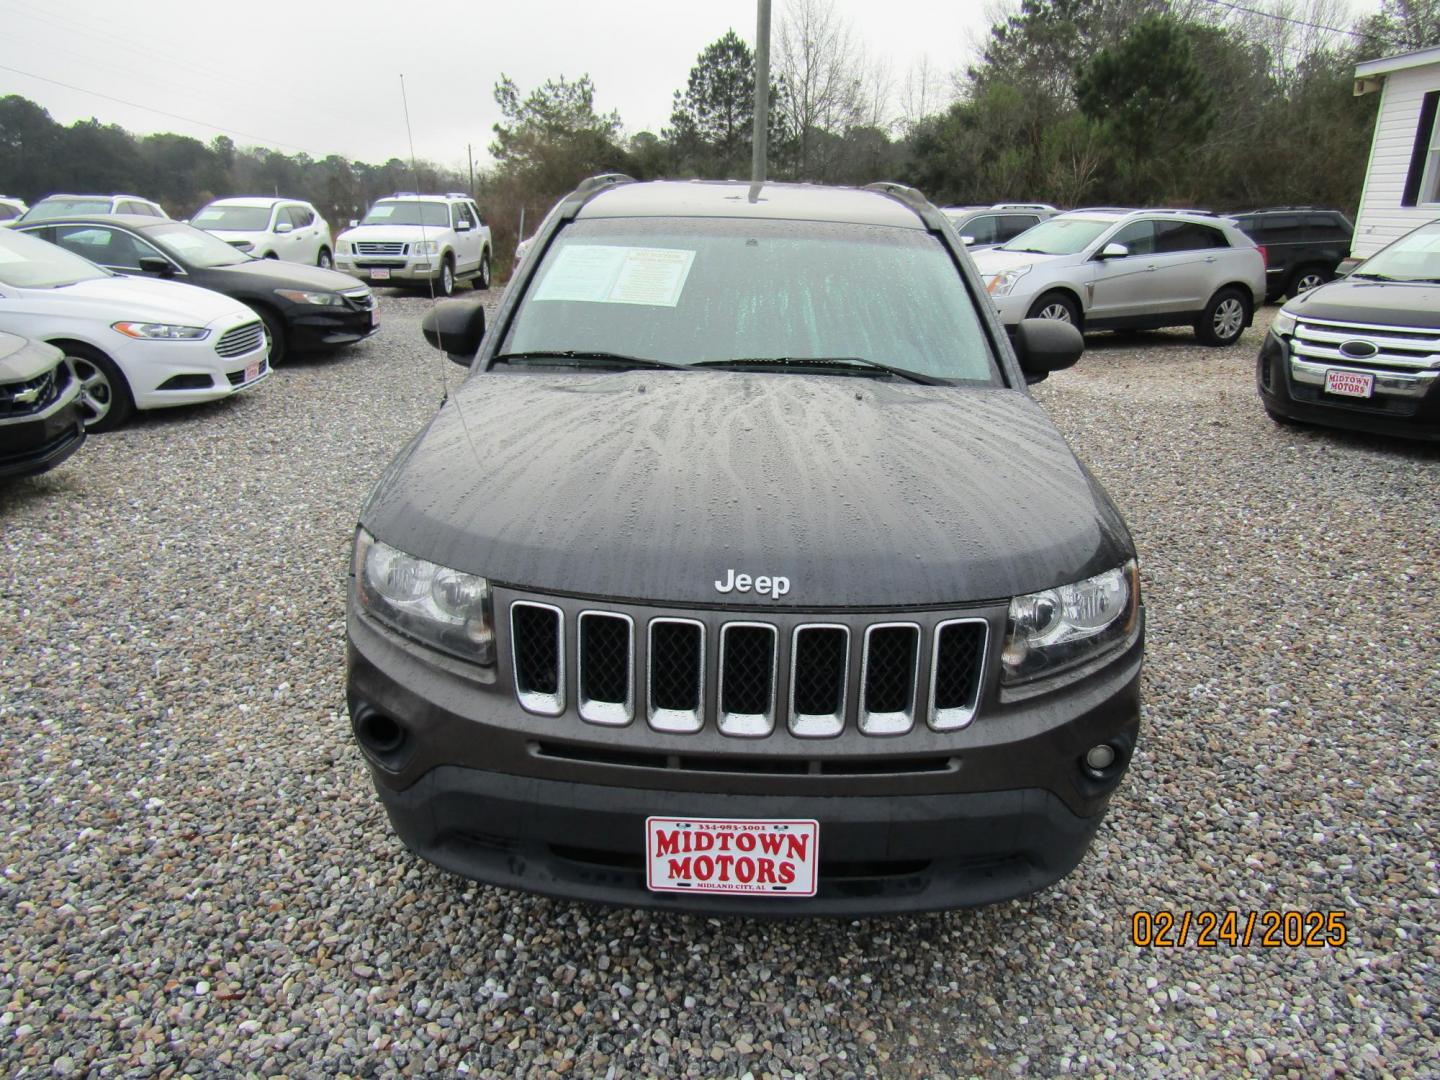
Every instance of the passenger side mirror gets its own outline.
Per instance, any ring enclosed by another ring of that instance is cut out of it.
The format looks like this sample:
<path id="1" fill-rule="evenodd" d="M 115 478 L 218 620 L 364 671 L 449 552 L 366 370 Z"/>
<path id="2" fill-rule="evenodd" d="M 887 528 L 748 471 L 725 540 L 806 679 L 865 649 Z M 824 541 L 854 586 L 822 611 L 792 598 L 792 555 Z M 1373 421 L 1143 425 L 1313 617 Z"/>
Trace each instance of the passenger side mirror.
<path id="1" fill-rule="evenodd" d="M 1018 324 L 1013 341 L 1016 354 L 1028 385 L 1044 380 L 1050 373 L 1073 366 L 1084 352 L 1084 337 L 1073 324 L 1052 319 L 1025 319 Z"/>
<path id="2" fill-rule="evenodd" d="M 480 301 L 440 301 L 424 315 L 421 325 L 422 332 L 427 342 L 434 348 L 443 349 L 452 361 L 468 368 L 482 340 L 485 328 L 485 313 Z"/>
<path id="3" fill-rule="evenodd" d="M 174 269 L 172 264 L 165 258 L 158 256 L 141 256 L 138 260 L 138 268 L 144 273 L 158 275 L 162 277 L 169 277 L 173 275 Z"/>
<path id="4" fill-rule="evenodd" d="M 1113 242 L 1106 244 L 1097 257 L 1102 260 L 1127 257 L 1130 253 L 1129 248 L 1125 245 Z"/>
<path id="5" fill-rule="evenodd" d="M 281 222 L 276 224 L 274 231 L 277 234 L 286 234 L 292 232 L 294 228 L 293 223 L 286 221 L 288 222 Z"/>

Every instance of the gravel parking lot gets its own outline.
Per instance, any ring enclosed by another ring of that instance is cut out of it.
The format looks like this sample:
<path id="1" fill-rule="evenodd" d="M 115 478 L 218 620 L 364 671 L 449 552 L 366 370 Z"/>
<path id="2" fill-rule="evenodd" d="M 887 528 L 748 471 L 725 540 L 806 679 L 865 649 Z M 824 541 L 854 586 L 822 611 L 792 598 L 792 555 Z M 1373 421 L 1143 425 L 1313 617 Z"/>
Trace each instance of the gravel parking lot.
<path id="1" fill-rule="evenodd" d="M 394 840 L 351 739 L 343 705 L 344 576 L 356 511 L 378 472 L 462 375 L 419 340 L 420 297 L 385 296 L 382 335 L 345 354 L 295 360 L 250 394 L 214 406 L 143 416 L 124 432 L 98 437 L 58 471 L 0 489 L 5 561 L 0 566 L 0 805 L 6 822 L 0 860 L 0 1070 L 9 1075 L 541 1075 L 614 1076 L 1373 1075 L 1427 1073 L 1440 1032 L 1439 804 L 1440 584 L 1440 449 L 1274 424 L 1261 412 L 1251 376 L 1261 328 L 1226 352 L 1199 348 L 1187 332 L 1097 336 L 1079 367 L 1037 388 L 1038 396 L 1128 516 L 1141 552 L 1150 625 L 1144 744 L 1091 854 L 1076 874 L 1041 896 L 982 910 L 875 922 L 734 922 L 581 907 L 475 886 L 418 862 Z M 1350 939 L 1343 948 L 1138 948 L 1130 942 L 1134 911 L 1344 911 Z"/>

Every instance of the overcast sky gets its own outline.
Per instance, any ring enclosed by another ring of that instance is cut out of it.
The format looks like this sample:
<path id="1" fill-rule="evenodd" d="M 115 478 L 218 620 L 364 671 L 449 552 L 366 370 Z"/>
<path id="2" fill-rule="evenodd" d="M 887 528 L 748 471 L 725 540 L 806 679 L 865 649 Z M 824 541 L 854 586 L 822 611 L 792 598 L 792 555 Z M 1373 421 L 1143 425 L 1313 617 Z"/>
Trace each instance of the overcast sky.
<path id="1" fill-rule="evenodd" d="M 0 0 L 0 96 L 15 92 L 40 103 L 61 124 L 92 117 L 141 133 L 172 130 L 208 141 L 223 130 L 239 142 L 375 162 L 408 155 L 399 76 L 403 73 L 417 156 L 464 167 L 469 142 L 480 165 L 499 114 L 492 89 L 503 71 L 526 92 L 550 77 L 592 75 L 600 111 L 618 110 L 629 132 L 661 130 L 699 52 L 732 27 L 753 46 L 756 0 L 520 0 L 516 3 L 437 0 L 403 3 L 356 0 L 343 5 L 263 0 L 222 6 L 207 0 L 131 0 L 123 5 L 97 0 Z M 996 10 L 996 0 L 833 0 L 875 61 L 886 63 L 898 97 L 908 71 L 924 57 L 943 76 L 970 61 Z M 1374 9 L 1379 0 L 1353 0 L 1352 10 Z M 786 0 L 774 0 L 776 35 Z"/>
<path id="2" fill-rule="evenodd" d="M 591 74 L 597 89 L 597 108 L 618 110 L 629 132 L 658 130 L 668 122 L 673 91 L 682 88 L 700 50 L 732 28 L 754 45 L 756 0 L 522 0 L 516 3 L 449 2 L 316 4 L 259 0 L 225 7 L 203 0 L 133 0 L 121 6 L 99 0 L 0 0 L 0 96 L 15 92 L 38 102 L 61 124 L 94 116 L 136 132 L 173 131 L 209 140 L 226 128 L 236 141 L 375 162 L 408 155 L 399 77 L 403 72 L 417 155 L 462 166 L 470 142 L 480 162 L 499 116 L 492 90 L 503 71 L 525 91 L 552 77 Z M 906 72 L 923 54 L 943 73 L 962 65 L 987 25 L 985 3 L 932 0 L 834 0 L 874 58 L 887 60 L 898 90 Z M 786 0 L 773 0 L 777 22 Z"/>

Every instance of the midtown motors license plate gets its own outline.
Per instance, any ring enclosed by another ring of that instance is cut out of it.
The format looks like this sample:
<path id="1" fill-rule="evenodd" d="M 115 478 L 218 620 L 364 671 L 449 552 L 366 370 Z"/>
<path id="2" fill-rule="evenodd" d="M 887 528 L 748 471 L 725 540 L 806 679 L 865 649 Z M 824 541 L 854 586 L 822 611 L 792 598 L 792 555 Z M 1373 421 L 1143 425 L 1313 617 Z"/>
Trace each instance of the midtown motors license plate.
<path id="1" fill-rule="evenodd" d="M 1361 398 L 1369 398 L 1373 395 L 1374 381 L 1374 374 L 1335 370 L 1326 370 L 1325 383 L 1325 392 L 1333 394 Z"/>
<path id="2" fill-rule="evenodd" d="M 386 268 L 378 268 L 369 270 L 369 275 L 371 280 L 388 280 L 391 276 L 391 271 Z"/>
<path id="3" fill-rule="evenodd" d="M 646 820 L 647 886 L 651 891 L 806 897 L 816 894 L 818 863 L 818 822 L 813 820 L 727 820 L 650 817 Z"/>

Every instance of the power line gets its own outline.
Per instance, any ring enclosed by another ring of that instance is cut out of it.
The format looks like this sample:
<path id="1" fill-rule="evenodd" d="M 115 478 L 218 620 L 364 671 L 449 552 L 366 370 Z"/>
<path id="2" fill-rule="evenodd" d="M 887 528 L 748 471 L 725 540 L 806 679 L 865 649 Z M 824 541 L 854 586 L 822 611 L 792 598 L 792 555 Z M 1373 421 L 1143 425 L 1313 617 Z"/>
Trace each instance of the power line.
<path id="1" fill-rule="evenodd" d="M 317 155 L 308 148 L 207 122 L 177 114 L 50 78 L 0 63 L 0 69 L 75 91 L 199 126 L 267 144 L 284 147 L 304 153 L 313 158 L 322 158 L 326 155 Z"/>
<path id="2" fill-rule="evenodd" d="M 1239 12 L 1317 30 L 1360 38 L 1364 38 L 1364 34 L 1356 30 L 1330 26 L 1275 13 L 1247 7 L 1224 0 L 1205 0 L 1205 2 Z"/>

